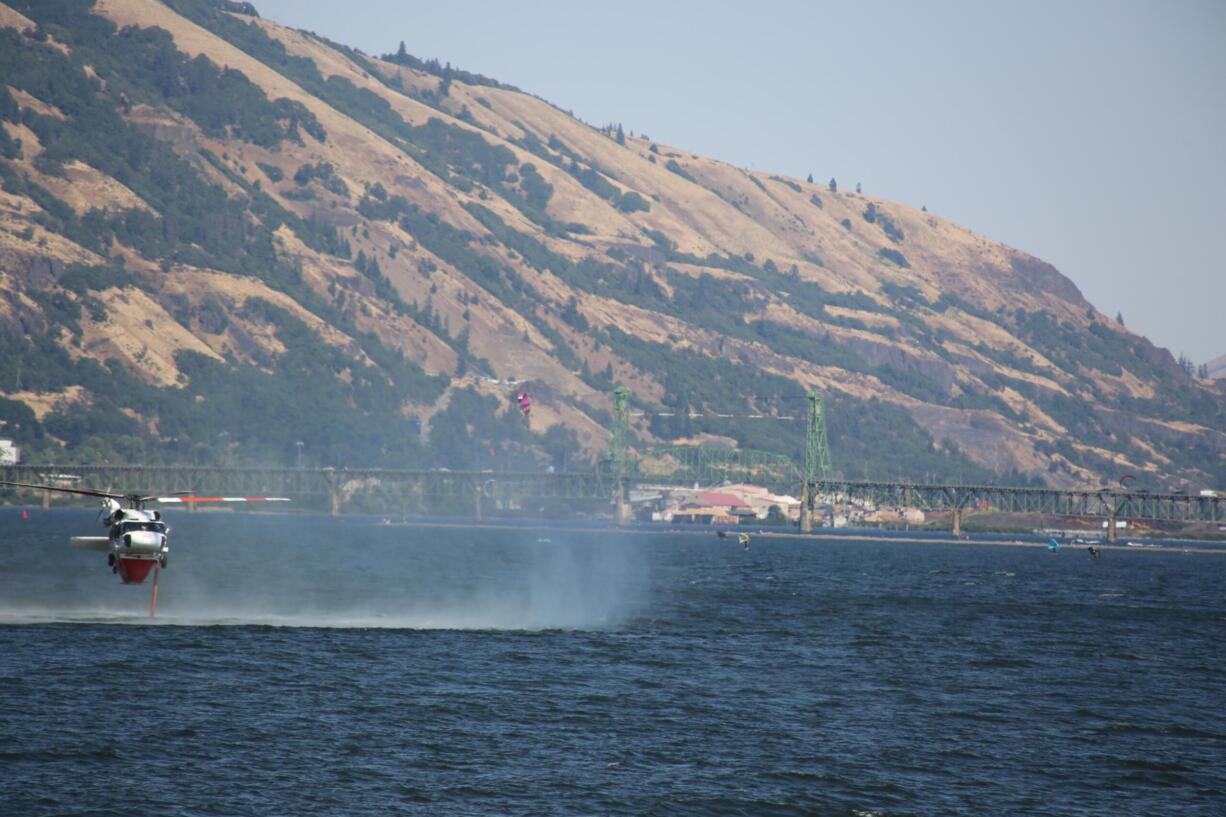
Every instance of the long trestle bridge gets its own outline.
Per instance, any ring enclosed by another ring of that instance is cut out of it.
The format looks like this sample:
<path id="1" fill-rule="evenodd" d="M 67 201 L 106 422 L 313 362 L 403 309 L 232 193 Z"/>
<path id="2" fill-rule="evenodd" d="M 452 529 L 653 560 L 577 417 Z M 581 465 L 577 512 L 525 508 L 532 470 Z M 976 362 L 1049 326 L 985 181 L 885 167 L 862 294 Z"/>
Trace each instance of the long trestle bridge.
<path id="1" fill-rule="evenodd" d="M 1226 523 L 1226 499 L 1216 495 L 1211 496 L 1183 493 L 1157 493 L 1110 488 L 1079 490 L 981 485 L 947 485 L 892 482 L 826 480 L 819 485 L 820 495 L 836 503 L 854 501 L 882 506 L 951 513 L 953 533 L 959 536 L 964 513 L 973 510 L 986 510 L 1007 513 L 1044 515 L 1101 520 L 1105 523 L 1109 542 L 1116 540 L 1117 522 L 1128 520 L 1184 523 L 1189 522 Z"/>
<path id="2" fill-rule="evenodd" d="M 0 480 L 119 491 L 139 490 L 156 496 L 184 492 L 220 496 L 282 495 L 323 504 L 337 515 L 358 494 L 373 496 L 382 508 L 429 509 L 441 498 L 453 500 L 452 507 L 466 507 L 477 520 L 494 507 L 530 507 L 543 501 L 617 503 L 625 507 L 622 521 L 627 521 L 630 487 L 691 484 L 690 478 L 630 473 L 621 476 L 611 469 L 582 472 L 519 472 L 330 468 L 21 464 L 0 467 Z M 1114 539 L 1117 520 L 1226 523 L 1226 497 L 1178 493 L 1158 493 L 1108 488 L 1093 490 L 823 479 L 804 485 L 785 485 L 767 478 L 777 486 L 809 496 L 810 512 L 813 504 L 870 503 L 882 507 L 950 513 L 955 534 L 960 534 L 964 514 L 973 510 L 1049 515 L 1106 521 L 1108 538 Z M 49 502 L 50 493 L 43 492 L 44 502 Z"/>
<path id="3" fill-rule="evenodd" d="M 749 482 L 800 495 L 800 531 L 811 531 L 818 505 L 863 504 L 877 507 L 949 513 L 954 533 L 960 535 L 964 514 L 973 511 L 1037 514 L 1104 521 L 1109 541 L 1115 541 L 1118 521 L 1131 520 L 1174 523 L 1226 523 L 1226 498 L 1215 493 L 1155 493 L 1127 488 L 1066 489 L 834 479 L 827 445 L 824 402 L 819 394 L 810 392 L 805 417 L 749 415 L 750 420 L 805 420 L 806 428 L 802 466 L 778 454 L 738 450 L 719 452 L 692 446 L 662 446 L 631 456 L 630 417 L 644 415 L 630 410 L 630 391 L 620 386 L 614 393 L 614 408 L 608 456 L 591 471 L 473 471 L 352 468 L 20 464 L 0 466 L 0 480 L 121 492 L 140 491 L 152 496 L 185 493 L 219 496 L 282 495 L 328 508 L 336 516 L 346 506 L 418 513 L 469 513 L 479 520 L 488 510 L 509 508 L 566 511 L 584 503 L 592 509 L 612 503 L 619 525 L 631 521 L 630 489 L 637 487 Z M 43 492 L 44 506 L 50 503 L 51 492 Z"/>

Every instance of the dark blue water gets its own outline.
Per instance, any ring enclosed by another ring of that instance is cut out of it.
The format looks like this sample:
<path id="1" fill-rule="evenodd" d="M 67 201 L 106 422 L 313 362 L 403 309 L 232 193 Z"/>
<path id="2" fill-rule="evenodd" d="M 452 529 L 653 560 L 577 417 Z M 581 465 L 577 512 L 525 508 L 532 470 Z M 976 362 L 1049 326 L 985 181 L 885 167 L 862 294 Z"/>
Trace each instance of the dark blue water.
<path id="1" fill-rule="evenodd" d="M 207 514 L 175 516 L 170 569 L 161 576 L 158 624 L 148 625 L 149 587 L 120 587 L 98 554 L 68 550 L 66 536 L 89 532 L 92 514 L 63 510 L 20 522 L 14 509 L 0 513 L 0 815 L 720 814 L 1217 815 L 1226 813 L 1225 556 L 1112 550 L 1095 563 L 1082 551 L 971 545 L 755 540 L 749 552 L 716 537 L 404 528 L 364 520 Z"/>

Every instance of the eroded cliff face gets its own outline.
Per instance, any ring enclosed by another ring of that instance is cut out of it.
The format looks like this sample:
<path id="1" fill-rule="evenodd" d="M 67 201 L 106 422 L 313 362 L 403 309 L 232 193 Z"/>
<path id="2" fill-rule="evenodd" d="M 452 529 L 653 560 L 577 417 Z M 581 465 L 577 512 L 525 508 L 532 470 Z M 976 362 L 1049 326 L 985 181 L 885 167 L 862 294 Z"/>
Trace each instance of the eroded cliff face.
<path id="1" fill-rule="evenodd" d="M 532 95 L 405 57 L 378 59 L 251 15 L 246 5 L 202 0 L 14 3 L 0 7 L 1 60 L 0 326 L 12 364 L 0 370 L 0 395 L 32 408 L 0 416 L 54 446 L 134 436 L 173 454 L 199 449 L 243 419 L 271 423 L 336 460 L 445 458 L 449 428 L 536 457 L 604 450 L 611 384 L 626 383 L 648 411 L 637 422 L 638 445 L 704 433 L 740 445 L 797 453 L 800 429 L 768 432 L 703 419 L 681 424 L 650 418 L 651 406 L 787 414 L 809 388 L 828 395 L 836 469 L 999 478 L 1014 472 L 1055 484 L 1097 483 L 1126 471 L 1200 484 L 1222 479 L 1226 464 L 1226 404 L 1221 387 L 1192 379 L 1165 353 L 1098 312 L 1053 266 L 923 211 L 827 185 L 745 170 L 634 134 L 591 127 Z M 505 386 L 492 380 L 529 383 L 537 408 L 531 426 L 515 427 Z M 254 408 L 240 395 L 220 397 L 225 382 L 261 395 Z M 404 441 L 419 426 L 434 448 Z"/>

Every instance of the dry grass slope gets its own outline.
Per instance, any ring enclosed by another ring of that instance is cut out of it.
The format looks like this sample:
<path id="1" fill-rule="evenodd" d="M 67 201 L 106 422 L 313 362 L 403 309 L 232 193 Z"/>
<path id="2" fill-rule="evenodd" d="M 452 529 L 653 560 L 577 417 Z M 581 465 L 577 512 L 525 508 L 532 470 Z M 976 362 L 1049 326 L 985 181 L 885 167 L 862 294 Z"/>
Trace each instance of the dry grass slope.
<path id="1" fill-rule="evenodd" d="M 1010 317 L 1016 313 L 1041 313 L 1079 337 L 1112 322 L 1095 310 L 1066 278 L 1038 260 L 911 206 L 742 168 L 630 135 L 621 143 L 530 94 L 452 81 L 444 98 L 439 78 L 365 55 L 358 60 L 313 36 L 262 18 L 242 18 L 330 77 L 379 98 L 410 126 L 438 121 L 509 151 L 518 176 L 531 163 L 552 191 L 542 217 L 532 216 L 503 186 L 449 183 L 393 140 L 306 90 L 291 78 L 154 0 L 99 0 L 94 11 L 119 25 L 168 30 L 180 52 L 238 70 L 269 97 L 302 103 L 328 134 L 266 147 L 236 138 L 207 138 L 193 122 L 165 107 L 138 105 L 127 116 L 144 130 L 166 140 L 204 175 L 237 198 L 253 180 L 285 211 L 336 228 L 356 255 L 377 263 L 399 300 L 438 317 L 429 327 L 394 305 L 351 260 L 314 250 L 286 225 L 276 231 L 277 254 L 292 263 L 316 298 L 429 373 L 456 376 L 466 365 L 456 347 L 462 334 L 469 354 L 491 367 L 485 374 L 539 383 L 541 423 L 569 428 L 590 451 L 607 444 L 594 417 L 608 411 L 608 396 L 583 372 L 611 371 L 648 403 L 668 399 L 664 375 L 636 364 L 603 333 L 613 329 L 667 349 L 723 362 L 859 401 L 877 400 L 902 410 L 944 448 L 956 447 L 984 468 L 1072 485 L 1101 479 L 1094 467 L 1178 472 L 1178 456 L 1165 446 L 1177 438 L 1205 442 L 1226 458 L 1223 429 L 1145 414 L 1162 390 L 1142 368 L 1113 370 L 1057 359 Z M 84 321 L 82 338 L 62 341 L 71 354 L 121 361 L 154 386 L 182 387 L 174 353 L 188 349 L 217 360 L 268 361 L 285 352 L 272 329 L 242 315 L 250 298 L 272 303 L 304 322 L 324 343 L 353 355 L 357 366 L 373 366 L 356 338 L 259 280 L 187 265 L 159 263 L 115 242 L 106 253 L 158 285 L 109 289 L 99 295 L 106 318 Z M 28 290 L 49 287 L 72 263 L 102 264 L 100 255 L 36 224 L 37 202 L 3 191 L 0 204 L 0 324 L 25 330 L 43 320 Z M 590 270 L 630 254 L 632 267 L 669 303 L 686 277 L 701 287 L 747 287 L 757 299 L 723 328 L 690 313 L 622 298 L 556 267 L 588 261 Z M 40 171 L 38 138 L 21 124 L 4 122 L 23 149 L 6 163 L 83 215 L 92 210 L 151 209 L 130 188 L 82 162 L 70 162 L 61 177 Z M 519 302 L 498 294 L 473 266 L 432 250 L 400 222 L 365 218 L 358 205 L 375 186 L 473 238 L 472 249 L 520 282 Z M 1073 399 L 1131 404 L 1133 430 L 1059 448 L 1070 429 L 1052 407 Z M 495 235 L 473 213 L 483 207 L 556 259 L 545 265 Z M 88 400 L 79 393 L 42 395 L 16 389 L 4 394 L 45 414 L 52 404 Z M 176 317 L 218 303 L 235 317 L 222 332 Z M 298 167 L 330 164 L 343 192 L 294 182 Z M 602 176 L 613 197 L 586 188 L 566 166 L 575 158 Z M 468 372 L 422 413 L 428 420 L 463 386 L 498 394 Z M 864 365 L 813 358 L 804 344 L 839 346 Z M 15 89 L 18 106 L 47 116 L 65 116 L 45 100 Z M 772 327 L 800 340 L 782 347 L 747 333 L 749 325 Z M 0 27 L 27 29 L 32 22 L 0 4 Z M 616 197 L 634 192 L 650 205 L 632 213 L 615 206 Z M 802 295 L 817 286 L 834 302 L 815 309 Z M 562 317 L 569 303 L 589 331 Z M 201 148 L 220 158 L 218 167 L 201 159 Z M 1158 441 L 1143 430 L 1158 427 L 1167 435 Z"/>

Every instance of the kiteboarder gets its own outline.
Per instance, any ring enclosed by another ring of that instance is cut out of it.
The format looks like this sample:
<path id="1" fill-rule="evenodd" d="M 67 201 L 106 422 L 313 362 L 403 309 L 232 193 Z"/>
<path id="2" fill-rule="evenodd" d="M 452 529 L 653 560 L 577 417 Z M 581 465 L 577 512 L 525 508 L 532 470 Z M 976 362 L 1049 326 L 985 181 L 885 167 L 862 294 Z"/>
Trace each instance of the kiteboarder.
<path id="1" fill-rule="evenodd" d="M 746 533 L 740 533 L 738 539 L 744 550 L 748 551 L 750 546 L 750 536 Z"/>
<path id="2" fill-rule="evenodd" d="M 1098 560 L 1101 555 L 1101 551 L 1097 548 L 1093 546 L 1089 546 L 1088 551 L 1090 555 L 1093 560 Z"/>
<path id="3" fill-rule="evenodd" d="M 526 391 L 517 391 L 515 394 L 515 400 L 526 420 L 530 418 L 532 403 L 530 396 Z"/>

